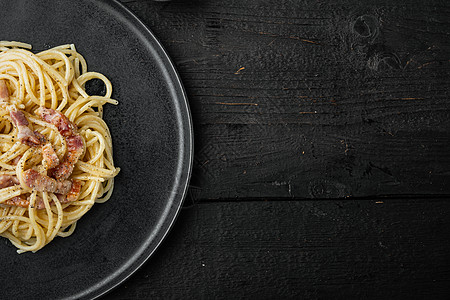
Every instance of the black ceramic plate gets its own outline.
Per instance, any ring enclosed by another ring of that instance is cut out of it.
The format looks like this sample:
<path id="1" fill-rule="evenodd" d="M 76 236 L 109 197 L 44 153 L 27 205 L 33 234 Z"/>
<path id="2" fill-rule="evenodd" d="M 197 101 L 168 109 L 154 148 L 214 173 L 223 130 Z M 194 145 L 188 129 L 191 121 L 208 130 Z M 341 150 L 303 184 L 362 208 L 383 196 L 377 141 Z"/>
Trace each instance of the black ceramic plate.
<path id="1" fill-rule="evenodd" d="M 37 253 L 16 254 L 16 250 L 7 239 L 0 238 L 0 299 L 23 299 L 94 298 L 110 290 L 132 274 L 156 249 L 172 225 L 181 206 L 186 190 L 192 162 L 192 127 L 186 97 L 176 72 L 161 46 L 149 30 L 132 14 L 118 2 L 105 0 L 72 0 L 68 1 L 42 0 L 14 1 L 0 0 L 0 40 L 16 40 L 32 44 L 36 51 L 67 43 L 74 43 L 87 60 L 89 70 L 101 72 L 111 79 L 114 89 L 113 97 L 121 103 L 117 106 L 110 105 L 105 108 L 105 119 L 110 128 L 113 139 L 115 164 L 122 169 L 116 180 L 113 196 L 107 203 L 95 205 L 78 223 L 75 233 L 67 238 L 58 238 Z"/>

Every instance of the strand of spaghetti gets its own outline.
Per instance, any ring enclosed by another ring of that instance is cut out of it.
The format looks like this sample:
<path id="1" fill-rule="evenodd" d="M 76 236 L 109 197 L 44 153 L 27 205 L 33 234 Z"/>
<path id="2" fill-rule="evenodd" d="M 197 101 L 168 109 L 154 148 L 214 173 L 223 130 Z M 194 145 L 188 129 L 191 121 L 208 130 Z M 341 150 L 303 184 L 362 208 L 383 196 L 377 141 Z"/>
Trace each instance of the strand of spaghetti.
<path id="1" fill-rule="evenodd" d="M 38 76 L 40 88 L 40 101 L 35 103 L 41 106 L 45 106 L 45 86 L 44 82 L 42 69 L 44 69 L 56 82 L 60 87 L 63 92 L 63 98 L 61 103 L 67 103 L 67 88 L 68 84 L 64 77 L 57 71 L 50 66 L 43 60 L 37 56 L 33 54 L 29 54 L 29 52 L 21 49 L 16 49 L 8 52 L 8 59 L 20 58 L 33 70 L 34 74 Z M 30 91 L 27 87 L 27 92 L 31 95 L 35 95 Z M 3 58 L 2 55 L 4 53 L 0 53 L 0 62 Z M 37 100 L 36 95 L 31 99 Z"/>
<path id="2" fill-rule="evenodd" d="M 39 80 L 40 94 L 40 102 L 36 104 L 45 105 L 44 98 L 45 87 L 42 72 L 41 66 L 37 63 L 33 56 L 33 54 L 27 51 L 19 49 L 14 49 L 16 50 L 11 50 L 7 52 L 0 53 L 0 61 L 4 60 L 5 58 L 11 60 L 15 60 L 19 59 L 26 63 L 29 68 L 34 72 L 34 75 L 37 75 Z M 7 53 L 7 56 L 2 54 Z M 29 92 L 31 95 L 31 89 Z M 38 98 L 35 96 L 36 100 Z"/>
<path id="3" fill-rule="evenodd" d="M 0 218 L 0 237 L 7 229 L 8 231 L 13 223 L 13 221 L 8 219 L 9 217 L 10 216 L 5 217 L 4 213 Z M 5 209 L 8 215 L 10 212 L 10 210 L 7 210 L 8 208 Z M 13 212 L 10 213 L 13 214 Z"/>
<path id="4" fill-rule="evenodd" d="M 92 201 L 90 205 L 78 206 L 70 205 L 71 209 L 75 209 L 70 211 L 66 210 L 64 213 L 63 218 L 63 222 L 61 225 L 62 228 L 66 227 L 72 223 L 72 222 L 77 221 L 91 208 L 94 203 L 94 201 Z"/>
<path id="5" fill-rule="evenodd" d="M 100 159 L 103 155 L 104 149 L 105 151 L 106 145 L 103 136 L 98 132 L 90 131 L 88 135 L 87 134 L 88 137 L 93 136 L 94 136 L 99 144 L 99 147 L 95 149 L 95 153 L 92 153 L 95 155 L 86 163 L 91 164 L 95 162 Z"/>
<path id="6" fill-rule="evenodd" d="M 96 199 L 96 203 L 103 203 L 109 200 L 111 196 L 114 189 L 114 178 L 109 178 L 111 179 L 107 180 L 107 184 L 104 189 L 106 192 L 103 196 Z"/>
<path id="7" fill-rule="evenodd" d="M 1 168 L 9 170 L 15 170 L 15 165 L 14 167 L 14 165 L 7 164 L 9 163 L 5 163 L 1 161 L 0 162 L 0 166 Z M 10 174 L 8 173 L 1 173 L 4 174 Z M 15 173 L 15 171 L 14 171 L 14 175 Z"/>
<path id="8" fill-rule="evenodd" d="M 2 236 L 2 233 L 9 229 L 13 222 L 14 221 L 8 220 L 4 220 L 0 219 L 1 220 L 0 223 L 0 236 Z"/>
<path id="9" fill-rule="evenodd" d="M 17 47 L 21 48 L 32 49 L 32 45 L 31 44 L 15 41 L 0 41 L 0 47 Z"/>
<path id="10" fill-rule="evenodd" d="M 2 220 L 13 221 L 20 220 L 18 221 L 24 222 L 28 222 L 31 220 L 27 217 L 14 215 L 9 215 L 1 218 L 3 219 Z"/>
<path id="11" fill-rule="evenodd" d="M 80 59 L 76 56 L 75 55 L 74 62 L 74 69 L 75 77 L 77 78 L 79 77 L 81 73 L 80 68 Z"/>
<path id="12" fill-rule="evenodd" d="M 61 230 L 57 232 L 58 236 L 62 237 L 66 237 L 70 236 L 74 232 L 76 228 L 77 222 L 75 222 L 68 226 L 69 229 L 66 232 L 66 229 L 67 227 L 62 230 Z"/>
<path id="13" fill-rule="evenodd" d="M 78 78 L 75 78 L 72 82 L 73 85 L 77 92 L 84 98 L 90 97 L 89 96 L 82 86 L 78 81 Z"/>
<path id="14" fill-rule="evenodd" d="M 18 57 L 22 59 L 30 66 L 35 74 L 36 75 L 42 74 L 42 71 L 38 73 L 38 70 L 42 70 L 41 67 L 57 82 L 67 82 L 63 76 L 43 60 L 36 55 L 28 51 L 20 49 L 15 49 L 7 52 L 8 55 L 12 55 L 14 57 Z M 2 57 L 3 53 L 0 53 L 0 61 L 2 61 Z"/>
<path id="15" fill-rule="evenodd" d="M 77 165 L 81 170 L 92 174 L 96 174 L 98 176 L 104 177 L 108 178 L 113 177 L 120 171 L 117 168 L 113 170 L 106 169 L 94 166 L 84 162 L 78 160 Z"/>
<path id="16" fill-rule="evenodd" d="M 43 192 L 42 194 L 42 198 L 44 203 L 45 209 L 46 212 L 48 217 L 47 226 L 47 230 L 46 237 L 48 241 L 52 236 L 54 237 L 53 231 L 57 231 L 57 225 L 54 225 L 54 216 L 50 208 L 49 197 L 48 199 L 48 194 L 47 192 Z"/>
<path id="17" fill-rule="evenodd" d="M 86 73 L 88 70 L 87 66 L 87 62 L 84 58 L 76 49 L 75 45 L 73 44 L 71 44 L 71 50 L 75 52 L 76 58 L 78 58 L 79 62 L 81 66 L 81 68 L 79 74 L 80 75 Z"/>
<path id="18" fill-rule="evenodd" d="M 6 157 L 5 161 L 8 162 L 18 157 L 24 153 L 27 149 L 26 146 L 25 146 L 21 144 L 16 151 L 12 153 L 8 156 Z"/>
<path id="19" fill-rule="evenodd" d="M 50 92 L 50 96 L 51 108 L 56 109 L 57 105 L 57 97 L 56 90 L 52 81 L 51 77 L 46 73 L 43 74 L 45 82 L 47 86 L 47 88 Z M 47 98 L 46 96 L 44 101 L 45 103 L 47 102 Z"/>
<path id="20" fill-rule="evenodd" d="M 86 130 L 90 129 L 96 131 L 101 132 L 105 138 L 105 141 L 108 149 L 112 148 L 112 144 L 111 137 L 109 130 L 106 124 L 103 119 L 100 118 L 95 116 L 79 116 L 75 121 L 76 124 L 80 130 Z"/>
<path id="21" fill-rule="evenodd" d="M 15 171 L 16 170 L 6 171 L 2 170 L 1 172 L 0 170 L 0 175 L 14 175 L 16 174 Z M 12 166 L 10 167 L 14 167 L 16 166 Z"/>
<path id="22" fill-rule="evenodd" d="M 19 196 L 23 193 L 23 191 L 21 187 L 17 185 L 13 185 L 15 186 L 8 187 L 1 189 L 0 190 L 0 203 L 2 203 L 14 197 Z"/>
<path id="23" fill-rule="evenodd" d="M 71 105 L 65 113 L 66 113 L 70 121 L 73 122 L 78 116 L 82 115 L 85 111 L 94 106 L 101 106 L 107 103 L 117 105 L 118 101 L 113 99 L 100 96 L 88 96 L 87 98 L 79 97 L 75 102 L 73 105 Z"/>
<path id="24" fill-rule="evenodd" d="M 23 175 L 25 167 L 25 164 L 27 160 L 30 156 L 36 152 L 36 148 L 29 148 L 22 156 L 19 160 L 16 166 L 16 175 L 19 180 L 20 184 L 22 188 L 23 189 L 28 192 L 31 192 L 31 190 L 27 185 L 24 180 L 24 176 Z"/>
<path id="25" fill-rule="evenodd" d="M 72 64 L 71 64 L 69 59 L 65 54 L 60 51 L 56 51 L 55 49 L 51 49 L 44 51 L 37 54 L 36 56 L 43 60 L 43 61 L 48 60 L 60 58 L 64 63 L 65 65 L 65 82 L 69 82 L 73 79 L 74 75 L 74 70 Z M 56 70 L 54 63 L 51 67 Z"/>
<path id="26" fill-rule="evenodd" d="M 79 199 L 83 199 L 87 198 L 90 194 L 92 194 L 96 185 L 95 186 L 95 181 L 89 181 L 83 186 L 80 194 Z"/>
<path id="27" fill-rule="evenodd" d="M 24 240 L 28 240 L 32 239 L 32 237 L 34 233 L 33 227 L 27 225 L 27 224 L 23 224 L 19 226 L 20 235 Z M 26 232 L 23 232 L 24 231 Z"/>
<path id="28" fill-rule="evenodd" d="M 72 206 L 90 206 L 94 204 L 95 203 L 90 200 L 84 200 L 82 201 L 77 201 L 72 203 Z"/>
<path id="29" fill-rule="evenodd" d="M 45 235 L 41 226 L 38 225 L 35 219 L 36 209 L 35 210 L 36 191 L 31 194 L 30 200 L 30 204 L 28 208 L 28 213 L 30 220 L 30 226 L 33 227 L 35 235 L 36 240 L 34 244 L 29 246 L 28 249 L 24 249 L 22 250 L 31 251 L 35 251 L 41 249 L 45 244 L 45 239 L 44 237 Z"/>
<path id="30" fill-rule="evenodd" d="M 18 211 L 18 207 L 5 207 L 3 211 L 0 216 L 0 234 L 4 232 L 10 228 L 14 221 L 7 218 L 12 215 L 14 215 L 13 216 L 17 214 L 16 212 Z"/>
<path id="31" fill-rule="evenodd" d="M 72 176 L 72 179 L 88 181 L 95 181 L 104 182 L 105 180 L 104 178 L 97 176 L 79 175 L 74 175 L 76 176 Z"/>
<path id="32" fill-rule="evenodd" d="M 0 156 L 0 161 L 7 163 L 8 162 L 18 156 L 22 155 L 27 149 L 27 147 L 20 142 L 15 142 L 13 146 L 10 149 Z"/>
<path id="33" fill-rule="evenodd" d="M 14 88 L 14 92 L 18 90 L 21 95 L 22 91 L 23 93 L 22 88 L 18 80 L 13 76 L 9 74 L 0 74 L 0 79 L 5 79 L 9 81 L 11 83 L 13 83 Z M 14 98 L 16 101 L 12 101 L 15 104 L 17 104 L 17 98 L 19 99 L 21 98 L 17 97 L 13 94 L 13 97 L 10 96 L 10 102 L 11 102 L 11 98 Z"/>
<path id="34" fill-rule="evenodd" d="M 97 134 L 93 135 L 91 133 L 92 131 L 88 129 L 89 130 L 83 131 L 83 135 L 85 135 L 88 139 L 86 141 L 86 148 L 93 147 L 95 147 L 95 143 L 100 142 Z"/>
<path id="35" fill-rule="evenodd" d="M 11 225 L 11 230 L 15 235 L 19 235 L 19 225 L 20 221 L 16 219 L 15 221 L 14 219 L 12 226 Z M 23 215 L 26 209 L 24 208 L 18 207 L 15 212 L 16 215 Z"/>
<path id="36" fill-rule="evenodd" d="M 54 194 L 53 197 L 53 201 L 56 205 L 57 211 L 57 221 L 53 229 L 48 237 L 48 242 L 49 242 L 54 239 L 54 238 L 58 233 L 62 225 L 63 221 L 63 216 L 64 214 L 63 209 L 61 204 L 58 200 Z"/>
<path id="37" fill-rule="evenodd" d="M 63 45 L 59 45 L 49 49 L 50 50 L 62 50 L 71 48 L 73 44 L 61 44 Z"/>
<path id="38" fill-rule="evenodd" d="M 112 85 L 110 81 L 103 74 L 96 72 L 86 72 L 77 78 L 78 83 L 82 86 L 88 81 L 97 78 L 95 79 L 100 79 L 104 83 L 106 88 L 106 92 L 104 97 L 109 98 L 111 97 L 112 93 Z"/>
<path id="39" fill-rule="evenodd" d="M 25 98 L 25 92 L 27 92 L 28 93 L 27 96 L 34 97 L 36 96 L 32 93 L 30 95 L 28 92 L 32 90 L 31 89 L 29 80 L 28 76 L 23 76 L 27 72 L 26 68 L 22 62 L 12 61 L 3 61 L 5 62 L 0 62 L 0 65 L 8 65 L 12 67 L 16 72 L 19 79 L 19 90 L 18 94 L 17 92 L 13 93 L 13 96 L 15 93 L 16 98 L 23 99 Z M 12 75 L 12 72 L 9 70 L 4 70 L 7 71 Z M 4 72 L 3 69 L 2 72 Z M 37 97 L 36 100 L 37 102 Z"/>
<path id="40" fill-rule="evenodd" d="M 31 238 L 33 233 L 33 228 L 27 225 L 27 223 L 20 222 L 19 220 L 14 220 L 12 228 L 12 232 L 16 232 L 16 235 L 20 236 L 25 240 L 27 240 Z M 26 211 L 26 208 L 18 207 L 16 211 L 16 214 L 21 215 L 23 216 Z"/>
<path id="41" fill-rule="evenodd" d="M 19 220 L 14 220 L 11 227 L 11 232 L 16 236 L 20 236 L 19 233 L 18 227 L 19 223 Z"/>
<path id="42" fill-rule="evenodd" d="M 22 224 L 27 224 L 28 220 L 23 215 L 26 209 L 18 207 L 17 209 L 11 210 L 11 215 L 7 217 L 3 218 L 7 220 L 8 226 L 8 230 L 12 232 L 17 234 L 19 231 L 16 224 L 20 222 L 24 223 Z"/>

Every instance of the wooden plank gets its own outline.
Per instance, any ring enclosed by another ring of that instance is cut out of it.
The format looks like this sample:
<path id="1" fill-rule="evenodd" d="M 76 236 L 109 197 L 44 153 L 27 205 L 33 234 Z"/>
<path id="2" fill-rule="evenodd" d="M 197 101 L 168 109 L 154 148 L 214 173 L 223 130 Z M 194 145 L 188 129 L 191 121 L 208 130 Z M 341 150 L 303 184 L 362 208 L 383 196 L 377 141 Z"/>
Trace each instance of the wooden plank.
<path id="1" fill-rule="evenodd" d="M 448 238 L 450 231 L 450 203 L 447 199 L 385 200 L 382 204 L 375 201 L 275 201 L 235 202 L 232 198 L 230 202 L 203 203 L 183 210 L 173 230 L 157 252 L 142 268 L 120 287 L 103 299 L 146 299 L 150 298 L 175 299 L 219 299 L 242 298 L 266 299 L 285 298 L 331 298 L 346 299 L 350 298 L 391 299 L 445 299 L 450 292 L 450 245 Z"/>
<path id="2" fill-rule="evenodd" d="M 450 137 L 450 44 L 449 1 L 407 1 L 378 3 L 354 1 L 336 4 L 313 1 L 280 1 L 275 10 L 273 4 L 256 0 L 240 1 L 173 1 L 164 3 L 151 1 L 124 1 L 154 31 L 175 61 L 187 90 L 195 123 L 196 151 L 193 184 L 200 199 L 259 197 L 337 198 L 352 196 L 361 197 L 377 195 L 450 194 Z"/>

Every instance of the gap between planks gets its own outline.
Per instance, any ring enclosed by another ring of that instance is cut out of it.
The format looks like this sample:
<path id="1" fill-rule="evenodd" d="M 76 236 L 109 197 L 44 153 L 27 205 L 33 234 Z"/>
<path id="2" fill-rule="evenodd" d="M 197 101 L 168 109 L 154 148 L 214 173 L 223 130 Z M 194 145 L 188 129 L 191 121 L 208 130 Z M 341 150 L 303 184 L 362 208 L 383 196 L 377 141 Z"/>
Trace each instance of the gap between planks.
<path id="1" fill-rule="evenodd" d="M 397 201 L 401 200 L 410 201 L 422 200 L 433 201 L 440 201 L 447 198 L 450 200 L 450 195 L 446 194 L 438 194 L 434 195 L 428 194 L 413 194 L 409 195 L 405 194 L 406 195 L 374 195 L 362 197 L 353 197 L 331 198 L 311 198 L 289 197 L 256 197 L 234 198 L 217 198 L 193 199 L 192 195 L 188 195 L 184 203 L 185 208 L 187 208 L 199 204 L 218 203 L 216 202 L 224 203 L 231 202 L 235 203 L 240 202 L 288 202 L 290 201 L 307 202 L 342 201 L 373 201 L 378 204 L 382 204 L 389 201 Z"/>

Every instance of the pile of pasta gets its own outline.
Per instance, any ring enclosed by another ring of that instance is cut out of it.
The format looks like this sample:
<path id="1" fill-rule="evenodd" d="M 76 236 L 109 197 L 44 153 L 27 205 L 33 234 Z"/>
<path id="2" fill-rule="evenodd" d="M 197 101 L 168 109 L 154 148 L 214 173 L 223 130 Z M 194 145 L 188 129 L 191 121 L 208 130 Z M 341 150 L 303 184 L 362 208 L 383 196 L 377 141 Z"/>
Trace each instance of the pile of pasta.
<path id="1" fill-rule="evenodd" d="M 112 89 L 111 82 L 102 74 L 95 72 L 88 72 L 86 61 L 73 44 L 63 45 L 37 53 L 31 51 L 31 45 L 19 42 L 0 41 L 0 79 L 6 84 L 9 94 L 8 102 L 0 102 L 0 176 L 18 178 L 20 183 L 0 189 L 0 236 L 7 238 L 18 248 L 17 253 L 40 250 L 57 236 L 62 237 L 70 236 L 74 232 L 78 220 L 96 203 L 102 203 L 108 200 L 113 192 L 114 178 L 120 170 L 114 166 L 111 136 L 107 125 L 103 119 L 103 104 L 118 104 L 116 100 L 111 99 Z M 42 120 L 35 112 L 40 108 L 46 108 L 64 114 L 71 123 L 75 125 L 77 133 L 83 139 L 83 153 L 75 164 L 69 180 L 82 183 L 76 200 L 68 203 L 59 200 L 55 193 L 35 190 L 23 182 L 23 171 L 32 169 L 46 176 L 48 171 L 43 162 L 42 150 L 38 147 L 32 147 L 20 141 L 18 131 L 10 116 L 12 110 L 20 111 L 28 121 L 30 129 L 50 143 L 59 159 L 62 160 L 68 155 L 67 142 L 65 138 L 54 124 Z M 100 79 L 107 89 L 104 96 L 88 95 L 85 89 L 85 83 L 93 79 Z M 19 196 L 26 200 L 28 205 L 12 205 L 10 199 Z M 38 198 L 42 203 L 42 208 L 37 207 Z"/>

